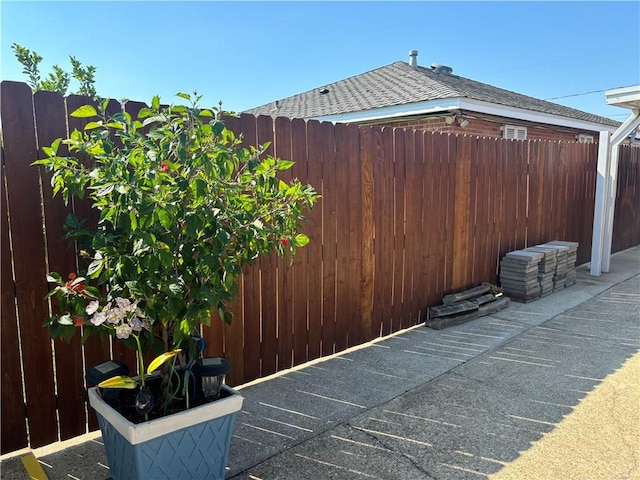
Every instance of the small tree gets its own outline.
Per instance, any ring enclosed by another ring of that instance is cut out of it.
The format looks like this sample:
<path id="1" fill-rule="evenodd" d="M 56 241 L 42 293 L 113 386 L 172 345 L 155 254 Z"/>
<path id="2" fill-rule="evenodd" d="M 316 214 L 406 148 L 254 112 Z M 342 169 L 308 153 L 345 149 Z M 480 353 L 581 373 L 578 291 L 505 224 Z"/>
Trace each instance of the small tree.
<path id="1" fill-rule="evenodd" d="M 100 214 L 96 229 L 88 229 L 77 219 L 69 217 L 70 236 L 80 240 L 88 265 L 86 272 L 64 279 L 57 273 L 50 273 L 48 279 L 57 285 L 50 294 L 61 298 L 62 313 L 49 318 L 46 323 L 53 335 L 68 339 L 82 326 L 84 340 L 94 334 L 111 334 L 141 351 L 160 339 L 164 352 L 180 347 L 196 359 L 199 353 L 192 337 L 198 324 L 209 324 L 212 310 L 217 310 L 226 322 L 232 321 L 227 306 L 236 293 L 236 281 L 244 265 L 252 263 L 260 254 L 275 251 L 282 255 L 306 244 L 309 238 L 299 232 L 304 208 L 311 208 L 318 198 L 314 189 L 295 180 L 287 183 L 277 177 L 279 171 L 291 168 L 293 163 L 264 154 L 266 146 L 241 148 L 239 138 L 225 126 L 219 108 L 200 109 L 200 96 L 179 94 L 190 106 L 161 107 L 159 97 L 154 97 L 149 108 L 143 108 L 135 120 L 125 110 L 109 118 L 106 114 L 108 100 L 99 102 L 97 108 L 87 104 L 70 115 L 90 119 L 83 131 L 76 130 L 66 140 L 59 139 L 45 149 L 46 158 L 35 162 L 54 174 L 51 179 L 54 195 L 61 193 L 64 199 L 88 197 Z M 74 152 L 90 156 L 91 164 L 87 166 L 74 157 Z M 57 156 L 60 143 L 68 145 L 71 156 Z"/>
<path id="2" fill-rule="evenodd" d="M 79 88 L 76 93 L 93 98 L 96 96 L 95 83 L 95 67 L 90 65 L 85 67 L 73 56 L 69 56 L 72 67 L 72 72 L 68 73 L 57 65 L 53 65 L 53 70 L 46 79 L 41 80 L 40 67 L 40 63 L 44 58 L 37 53 L 14 42 L 11 47 L 17 60 L 23 67 L 23 72 L 28 78 L 27 82 L 34 93 L 39 90 L 54 91 L 66 96 L 72 78 L 76 79 L 79 83 Z"/>

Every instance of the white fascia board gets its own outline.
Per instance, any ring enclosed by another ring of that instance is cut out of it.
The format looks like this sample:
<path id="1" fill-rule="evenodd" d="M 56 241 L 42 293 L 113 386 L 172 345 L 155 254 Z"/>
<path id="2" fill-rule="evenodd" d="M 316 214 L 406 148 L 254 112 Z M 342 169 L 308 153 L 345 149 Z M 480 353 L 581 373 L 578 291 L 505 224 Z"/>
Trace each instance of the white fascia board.
<path id="1" fill-rule="evenodd" d="M 640 85 L 633 86 L 609 90 L 605 92 L 606 100 L 607 104 L 609 105 L 632 109 L 640 109 Z"/>
<path id="2" fill-rule="evenodd" d="M 460 98 L 451 98 L 419 102 L 372 109 L 331 115 L 311 117 L 308 120 L 314 120 L 338 123 L 355 123 L 365 121 L 381 120 L 382 119 L 403 117 L 411 115 L 430 114 L 439 113 L 459 109 Z"/>
<path id="3" fill-rule="evenodd" d="M 530 122 L 559 126 L 588 131 L 607 131 L 614 132 L 618 127 L 545 113 L 537 112 L 519 108 L 511 107 L 465 98 L 451 98 L 449 99 L 435 100 L 375 109 L 332 115 L 313 117 L 309 119 L 339 123 L 353 123 L 425 114 L 430 114 L 456 110 L 462 110 Z"/>

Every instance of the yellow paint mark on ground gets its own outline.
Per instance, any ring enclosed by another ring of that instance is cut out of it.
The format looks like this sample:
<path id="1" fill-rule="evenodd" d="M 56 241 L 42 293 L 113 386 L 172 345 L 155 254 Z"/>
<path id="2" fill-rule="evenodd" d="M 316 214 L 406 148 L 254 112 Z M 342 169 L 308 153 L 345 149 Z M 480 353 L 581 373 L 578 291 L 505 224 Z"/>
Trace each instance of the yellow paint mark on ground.
<path id="1" fill-rule="evenodd" d="M 20 458 L 31 480 L 48 480 L 47 476 L 39 463 L 33 453 L 30 453 Z"/>
<path id="2" fill-rule="evenodd" d="M 490 480 L 636 480 L 640 480 L 640 352 L 626 361 L 620 368 L 595 387 L 555 429 L 544 436 L 515 460 L 496 473 L 489 476 Z"/>

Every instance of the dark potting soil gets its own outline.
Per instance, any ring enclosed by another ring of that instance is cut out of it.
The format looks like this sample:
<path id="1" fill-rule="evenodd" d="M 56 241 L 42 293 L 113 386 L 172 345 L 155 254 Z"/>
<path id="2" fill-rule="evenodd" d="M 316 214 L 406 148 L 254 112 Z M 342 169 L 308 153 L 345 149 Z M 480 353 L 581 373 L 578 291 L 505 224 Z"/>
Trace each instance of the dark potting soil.
<path id="1" fill-rule="evenodd" d="M 160 378 L 151 378 L 146 380 L 146 387 L 153 393 L 153 406 L 151 410 L 147 415 L 138 413 L 135 407 L 136 396 L 140 388 L 132 389 L 101 389 L 104 401 L 108 404 L 129 421 L 136 424 L 166 416 L 186 410 L 186 399 L 181 395 L 182 386 L 174 388 L 181 393 L 169 404 L 165 411 Z M 218 399 L 208 399 L 204 397 L 199 379 L 194 383 L 193 378 L 190 383 L 189 403 L 189 407 L 192 408 L 231 396 L 232 394 L 222 388 Z M 193 384 L 195 385 L 195 396 L 193 395 L 194 391 Z"/>

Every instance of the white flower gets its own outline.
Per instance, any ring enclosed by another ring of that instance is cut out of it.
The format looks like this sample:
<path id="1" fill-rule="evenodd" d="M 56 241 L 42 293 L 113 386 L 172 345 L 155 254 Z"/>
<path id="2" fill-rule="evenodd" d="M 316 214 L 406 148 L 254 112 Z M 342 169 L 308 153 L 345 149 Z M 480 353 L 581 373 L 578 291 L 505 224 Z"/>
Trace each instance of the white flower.
<path id="1" fill-rule="evenodd" d="M 122 324 L 115 328 L 117 338 L 121 339 L 125 339 L 129 338 L 130 332 L 131 334 L 132 328 L 127 324 Z"/>
<path id="2" fill-rule="evenodd" d="M 107 318 L 107 314 L 103 311 L 101 312 L 97 312 L 91 319 L 91 323 L 96 326 L 100 325 L 105 322 Z"/>
<path id="3" fill-rule="evenodd" d="M 89 303 L 86 308 L 86 312 L 88 315 L 92 315 L 98 310 L 99 306 L 99 302 L 96 300 L 94 300 Z"/>
<path id="4" fill-rule="evenodd" d="M 116 297 L 118 298 L 115 298 L 115 303 L 116 301 L 117 306 L 125 309 L 129 307 L 131 303 L 128 299 L 120 297 Z"/>
<path id="5" fill-rule="evenodd" d="M 121 320 L 123 316 L 122 311 L 120 308 L 116 307 L 115 308 L 109 309 L 107 312 L 107 320 L 109 323 L 116 324 L 120 323 Z"/>

